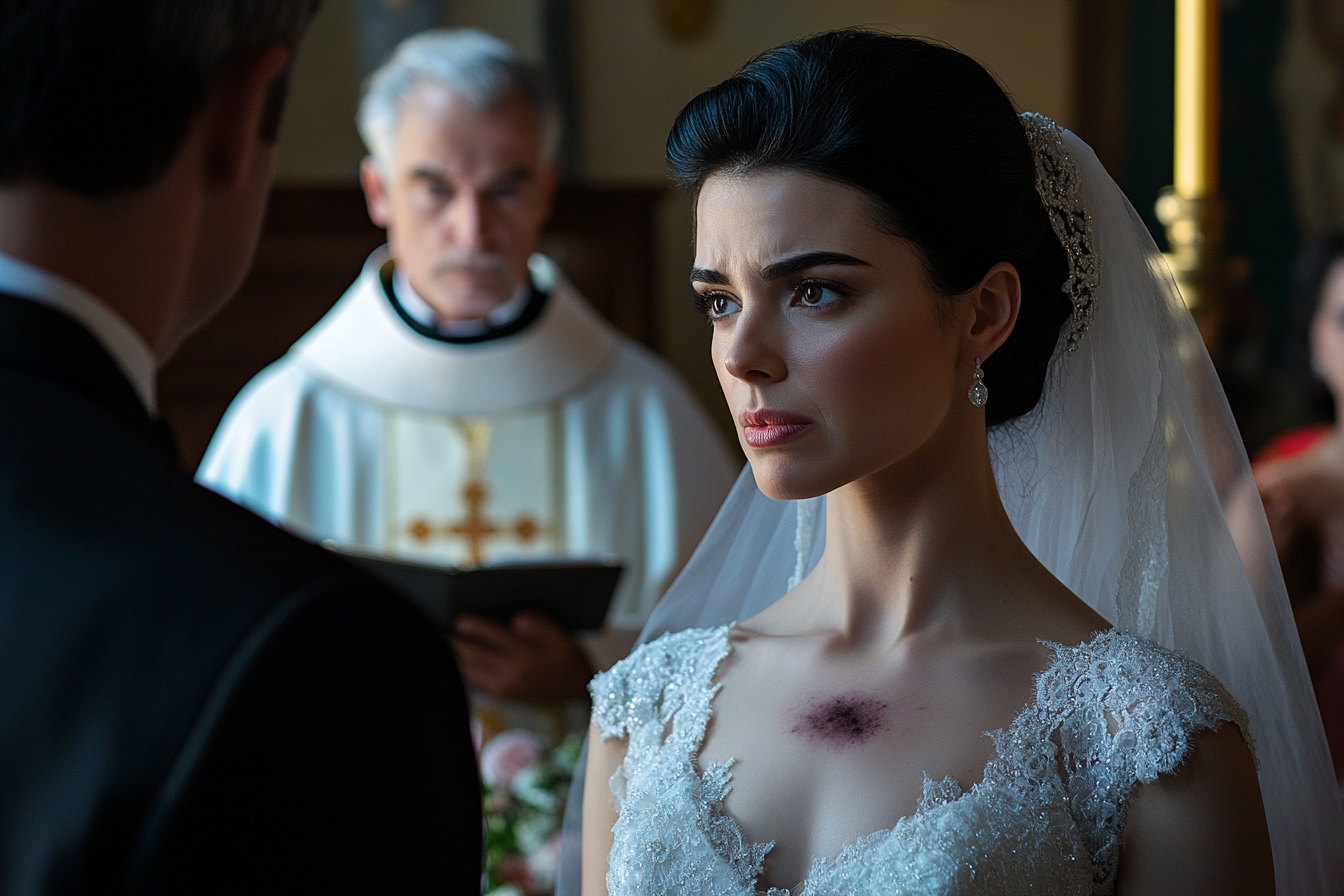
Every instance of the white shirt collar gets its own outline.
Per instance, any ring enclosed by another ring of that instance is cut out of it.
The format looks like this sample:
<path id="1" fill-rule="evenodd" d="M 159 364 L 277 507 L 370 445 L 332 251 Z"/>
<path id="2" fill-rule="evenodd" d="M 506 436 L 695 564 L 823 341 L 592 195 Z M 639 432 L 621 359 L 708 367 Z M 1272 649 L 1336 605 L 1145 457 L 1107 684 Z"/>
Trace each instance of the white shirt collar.
<path id="1" fill-rule="evenodd" d="M 156 386 L 156 362 L 150 348 L 140 335 L 116 313 L 86 290 L 62 278 L 13 257 L 0 253 L 0 291 L 54 308 L 82 324 L 108 352 L 130 382 L 150 415 L 157 415 Z"/>
<path id="2" fill-rule="evenodd" d="M 397 300 L 409 316 L 417 322 L 449 337 L 466 337 L 479 335 L 492 328 L 507 326 L 523 314 L 531 297 L 532 284 L 528 278 L 515 296 L 488 312 L 485 319 L 443 322 L 439 320 L 435 311 L 418 293 L 411 284 L 408 276 L 399 267 L 393 272 L 393 287 Z"/>

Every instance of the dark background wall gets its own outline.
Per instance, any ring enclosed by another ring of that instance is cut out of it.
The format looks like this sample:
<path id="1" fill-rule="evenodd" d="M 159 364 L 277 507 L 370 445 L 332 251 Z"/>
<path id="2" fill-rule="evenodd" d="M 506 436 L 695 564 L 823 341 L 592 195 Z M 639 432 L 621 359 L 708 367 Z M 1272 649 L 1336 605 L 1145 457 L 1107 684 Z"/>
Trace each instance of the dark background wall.
<path id="1" fill-rule="evenodd" d="M 1293 213 L 1275 85 L 1276 71 L 1287 22 L 1287 0 L 1224 0 L 1221 17 L 1220 182 L 1229 210 L 1228 251 L 1246 271 L 1235 297 L 1235 327 L 1219 367 L 1249 447 L 1253 450 L 1278 430 L 1304 421 L 1312 413 L 1297 395 L 1303 385 L 1289 369 L 1291 268 L 1302 239 Z M 1076 26 L 1077 132 L 1092 145 L 1126 193 L 1163 251 L 1167 248 L 1165 233 L 1154 212 L 1155 199 L 1173 180 L 1175 0 L 1078 0 Z"/>
<path id="2" fill-rule="evenodd" d="M 1278 106 L 1274 94 L 1275 72 L 1287 18 L 1284 0 L 1238 0 L 1222 5 L 1220 179 L 1230 210 L 1227 239 L 1229 253 L 1249 261 L 1247 291 L 1261 315 L 1264 368 L 1271 372 L 1280 367 L 1285 355 L 1288 325 L 1288 288 L 1290 267 L 1300 240 L 1292 210 Z M 1120 181 L 1164 249 L 1165 236 L 1153 213 L 1151 198 L 1172 181 L 1174 12 L 1173 0 L 1130 0 L 1130 102 L 1128 114 L 1128 150 Z"/>

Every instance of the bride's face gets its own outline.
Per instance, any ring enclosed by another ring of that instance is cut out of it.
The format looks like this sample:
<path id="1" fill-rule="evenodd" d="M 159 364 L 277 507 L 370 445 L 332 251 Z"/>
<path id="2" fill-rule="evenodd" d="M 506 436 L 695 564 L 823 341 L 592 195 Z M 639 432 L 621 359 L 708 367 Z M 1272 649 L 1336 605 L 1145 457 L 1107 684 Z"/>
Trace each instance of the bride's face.
<path id="1" fill-rule="evenodd" d="M 690 278 L 713 328 L 713 359 L 743 447 L 764 493 L 778 499 L 819 495 L 887 468 L 937 444 L 936 434 L 955 416 L 954 399 L 959 394 L 969 413 L 970 359 L 961 359 L 957 302 L 938 294 L 928 283 L 921 259 L 909 244 L 879 228 L 872 201 L 858 189 L 806 173 L 776 169 L 742 176 L 716 175 L 706 181 L 698 198 L 695 266 Z"/>

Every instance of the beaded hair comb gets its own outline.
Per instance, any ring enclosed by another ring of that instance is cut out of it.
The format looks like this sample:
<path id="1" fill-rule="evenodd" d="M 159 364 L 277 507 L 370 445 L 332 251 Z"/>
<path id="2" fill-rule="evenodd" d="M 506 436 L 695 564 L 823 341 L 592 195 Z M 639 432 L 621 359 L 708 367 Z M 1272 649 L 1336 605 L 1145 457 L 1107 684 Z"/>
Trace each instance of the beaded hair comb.
<path id="1" fill-rule="evenodd" d="M 1065 345 L 1069 353 L 1077 349 L 1080 340 L 1090 325 L 1095 312 L 1096 294 L 1100 281 L 1100 261 L 1092 244 L 1091 219 L 1080 198 L 1081 176 L 1077 165 L 1064 146 L 1062 132 L 1054 121 L 1038 113 L 1022 113 L 1021 118 L 1035 162 L 1037 190 L 1048 214 L 1054 231 L 1067 255 L 1070 275 L 1061 288 L 1071 299 L 1073 312 L 1065 332 Z"/>

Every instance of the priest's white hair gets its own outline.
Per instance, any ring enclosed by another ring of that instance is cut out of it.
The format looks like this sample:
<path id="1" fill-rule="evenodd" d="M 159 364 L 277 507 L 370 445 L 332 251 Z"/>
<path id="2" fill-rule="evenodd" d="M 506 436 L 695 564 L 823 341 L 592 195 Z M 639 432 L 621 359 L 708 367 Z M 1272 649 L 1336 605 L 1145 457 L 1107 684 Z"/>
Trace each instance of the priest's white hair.
<path id="1" fill-rule="evenodd" d="M 558 147 L 562 125 L 561 114 L 552 89 L 544 73 L 499 39 L 476 29 L 432 29 L 403 40 L 389 59 L 366 80 L 356 123 L 367 149 L 379 167 L 386 171 L 392 160 L 401 109 L 408 94 L 424 82 L 444 86 L 479 109 L 487 109 L 511 91 L 518 91 L 532 104 L 541 125 L 543 157 L 552 160 Z"/>

